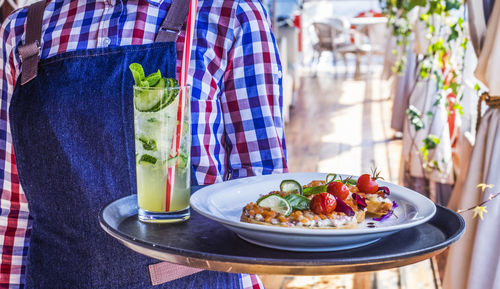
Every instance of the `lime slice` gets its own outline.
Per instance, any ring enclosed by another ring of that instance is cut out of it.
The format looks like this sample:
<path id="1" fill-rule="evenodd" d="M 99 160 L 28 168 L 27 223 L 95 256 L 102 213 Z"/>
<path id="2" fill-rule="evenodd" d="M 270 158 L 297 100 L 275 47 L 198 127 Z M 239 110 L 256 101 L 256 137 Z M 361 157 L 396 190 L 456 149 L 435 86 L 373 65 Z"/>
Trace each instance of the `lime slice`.
<path id="1" fill-rule="evenodd" d="M 293 180 L 283 180 L 280 185 L 280 191 L 285 192 L 294 192 L 300 195 L 303 195 L 303 189 L 301 185 L 297 181 Z"/>
<path id="2" fill-rule="evenodd" d="M 292 208 L 288 201 L 282 197 L 278 195 L 270 195 L 262 199 L 256 204 L 262 207 L 271 209 L 272 210 L 285 216 L 289 216 L 292 211 Z"/>

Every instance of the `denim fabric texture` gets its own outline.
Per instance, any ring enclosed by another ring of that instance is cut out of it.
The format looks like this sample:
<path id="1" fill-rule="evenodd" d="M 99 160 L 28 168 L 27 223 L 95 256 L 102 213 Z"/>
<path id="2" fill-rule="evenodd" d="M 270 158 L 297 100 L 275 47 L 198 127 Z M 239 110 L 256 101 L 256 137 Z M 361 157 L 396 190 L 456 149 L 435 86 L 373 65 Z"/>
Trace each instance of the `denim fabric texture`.
<path id="1" fill-rule="evenodd" d="M 128 67 L 133 61 L 142 64 L 147 75 L 160 69 L 163 75 L 175 77 L 176 53 L 174 43 L 156 43 L 147 45 L 104 48 L 64 53 L 40 62 L 38 76 L 24 86 L 16 86 L 10 107 L 9 114 L 20 181 L 26 194 L 33 223 L 27 265 L 26 288 L 230 288 L 240 288 L 239 275 L 205 271 L 158 286 L 151 286 L 148 265 L 158 261 L 133 252 L 105 233 L 98 224 L 98 212 L 108 202 L 136 192 L 133 120 L 133 79 Z"/>

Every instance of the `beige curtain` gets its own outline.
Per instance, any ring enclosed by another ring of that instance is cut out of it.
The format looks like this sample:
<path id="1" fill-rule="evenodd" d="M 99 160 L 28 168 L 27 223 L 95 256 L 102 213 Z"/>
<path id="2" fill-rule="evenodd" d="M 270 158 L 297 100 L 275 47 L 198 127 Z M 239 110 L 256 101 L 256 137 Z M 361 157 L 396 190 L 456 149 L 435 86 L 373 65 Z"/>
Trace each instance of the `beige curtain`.
<path id="1" fill-rule="evenodd" d="M 444 277 L 443 288 L 448 289 L 496 289 L 500 288 L 500 246 L 497 242 L 500 238 L 500 199 L 495 199 L 487 203 L 488 212 L 484 217 L 484 221 L 477 218 L 472 218 L 472 213 L 468 212 L 463 214 L 467 226 L 465 235 L 455 244 L 451 246 Z M 489 195 L 500 190 L 500 109 L 489 108 L 484 115 L 480 124 L 466 174 L 460 174 L 457 184 L 464 184 L 456 188 L 449 207 L 454 210 L 468 208 L 488 199 Z M 500 75 L 497 70 L 500 66 L 500 1 L 496 1 L 486 29 L 484 23 L 484 18 L 481 0 L 468 1 L 471 40 L 478 55 L 478 64 L 474 75 L 489 88 L 490 96 L 500 96 Z M 483 192 L 476 186 L 481 183 L 490 184 L 495 188 L 490 188 Z"/>

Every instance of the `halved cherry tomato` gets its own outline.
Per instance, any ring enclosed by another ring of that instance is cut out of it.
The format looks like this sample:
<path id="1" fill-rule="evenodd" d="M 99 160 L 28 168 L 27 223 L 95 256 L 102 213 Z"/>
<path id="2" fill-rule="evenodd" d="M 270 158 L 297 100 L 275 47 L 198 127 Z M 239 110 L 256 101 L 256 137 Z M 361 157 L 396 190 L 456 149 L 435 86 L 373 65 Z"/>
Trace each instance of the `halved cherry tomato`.
<path id="1" fill-rule="evenodd" d="M 329 184 L 327 188 L 327 192 L 342 200 L 345 200 L 349 195 L 349 188 L 343 183 L 338 181 L 334 181 Z"/>
<path id="2" fill-rule="evenodd" d="M 375 178 L 374 178 L 369 174 L 363 174 L 358 178 L 357 182 L 357 186 L 360 192 L 362 192 L 368 194 L 375 194 L 378 190 L 378 185 Z"/>
<path id="3" fill-rule="evenodd" d="M 331 194 L 324 192 L 323 193 L 317 194 L 314 196 L 311 202 L 310 207 L 313 212 L 317 214 L 328 214 L 332 213 L 335 209 L 337 204 L 335 197 Z"/>

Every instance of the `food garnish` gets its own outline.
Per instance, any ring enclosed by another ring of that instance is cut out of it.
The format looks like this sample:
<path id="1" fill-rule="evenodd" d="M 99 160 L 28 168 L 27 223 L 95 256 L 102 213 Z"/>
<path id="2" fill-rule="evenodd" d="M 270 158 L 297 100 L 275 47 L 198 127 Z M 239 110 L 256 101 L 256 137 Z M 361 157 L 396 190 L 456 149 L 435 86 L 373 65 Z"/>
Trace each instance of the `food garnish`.
<path id="1" fill-rule="evenodd" d="M 281 197 L 282 196 L 275 194 L 273 194 L 261 199 L 257 204 L 258 205 L 264 208 L 268 208 L 272 210 L 285 216 L 288 216 L 292 211 L 292 207 L 285 198 Z"/>
<path id="2" fill-rule="evenodd" d="M 333 181 L 337 178 L 337 174 L 333 173 L 331 173 L 327 175 L 326 179 L 326 183 L 329 183 Z"/>
<path id="3" fill-rule="evenodd" d="M 380 174 L 380 170 L 378 173 L 376 169 L 372 171 L 372 175 L 368 174 L 364 174 L 359 177 L 356 183 L 357 186 L 360 192 L 366 193 L 369 194 L 375 194 L 378 190 L 379 189 L 378 185 L 376 181 L 377 179 L 381 179 Z"/>
<path id="4" fill-rule="evenodd" d="M 330 183 L 329 183 L 327 187 L 327 192 L 342 200 L 345 200 L 349 195 L 349 188 L 343 183 L 339 181 L 334 181 Z"/>
<path id="5" fill-rule="evenodd" d="M 293 180 L 283 180 L 280 185 L 280 190 L 283 192 L 294 192 L 300 194 L 298 195 L 303 195 L 303 189 L 301 185 L 297 181 Z"/>
<path id="6" fill-rule="evenodd" d="M 380 221 L 380 222 L 385 220 L 389 218 L 389 217 L 393 215 L 395 208 L 399 207 L 398 206 L 396 202 L 394 200 L 392 203 L 392 209 L 386 214 L 378 218 L 374 218 L 372 219 L 376 221 Z"/>
<path id="7" fill-rule="evenodd" d="M 385 195 L 390 195 L 390 191 L 388 187 L 384 186 L 380 186 L 378 189 L 380 190 L 378 191 L 383 191 Z"/>
<path id="8" fill-rule="evenodd" d="M 292 193 L 284 197 L 288 202 L 294 211 L 295 210 L 306 210 L 310 208 L 310 206 L 311 200 L 303 196 L 296 194 Z"/>
<path id="9" fill-rule="evenodd" d="M 352 196 L 355 200 L 357 204 L 360 209 L 365 209 L 367 206 L 365 198 L 362 197 L 355 193 L 353 193 Z"/>
<path id="10" fill-rule="evenodd" d="M 351 177 L 344 179 L 336 174 L 328 174 L 325 180 L 314 180 L 303 186 L 297 180 L 288 179 L 281 182 L 279 191 L 273 191 L 259 198 L 256 203 L 250 203 L 243 208 L 241 221 L 267 225 L 275 225 L 289 227 L 322 228 L 355 228 L 357 224 L 365 220 L 365 214 L 372 215 L 374 221 L 383 221 L 390 217 L 398 204 L 386 198 L 390 193 L 390 189 L 384 186 L 379 187 L 376 181 L 380 173 L 374 172 L 373 175 L 365 174 L 356 180 Z"/>
<path id="11" fill-rule="evenodd" d="M 172 88 L 178 87 L 178 83 L 176 79 L 162 77 L 160 70 L 151 74 L 146 77 L 143 69 L 141 65 L 137 63 L 133 63 L 128 66 L 132 73 L 136 87 L 144 88 L 144 90 L 136 92 L 134 96 L 134 104 L 137 110 L 143 112 L 156 112 L 161 110 L 166 107 L 174 101 L 179 93 L 179 89 L 174 89 Z M 156 91 L 153 89 L 159 89 L 166 88 L 168 87 L 173 89 L 163 91 Z"/>
<path id="12" fill-rule="evenodd" d="M 355 212 L 350 206 L 346 204 L 343 200 L 337 199 L 337 205 L 335 209 L 336 212 L 338 212 L 346 214 L 348 216 L 355 216 L 356 213 Z"/>
<path id="13" fill-rule="evenodd" d="M 335 210 L 337 205 L 337 201 L 335 197 L 331 194 L 323 192 L 324 193 L 317 194 L 314 196 L 311 202 L 310 206 L 312 211 L 318 215 L 322 214 L 327 215 L 331 213 Z"/>

